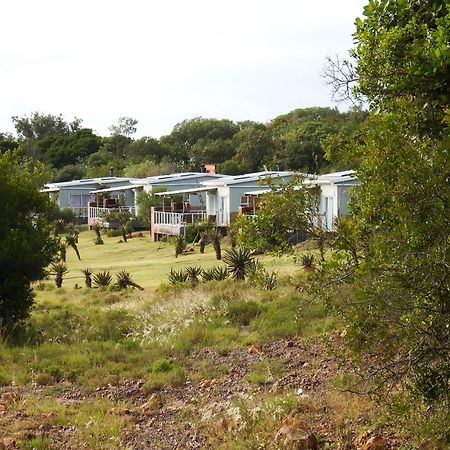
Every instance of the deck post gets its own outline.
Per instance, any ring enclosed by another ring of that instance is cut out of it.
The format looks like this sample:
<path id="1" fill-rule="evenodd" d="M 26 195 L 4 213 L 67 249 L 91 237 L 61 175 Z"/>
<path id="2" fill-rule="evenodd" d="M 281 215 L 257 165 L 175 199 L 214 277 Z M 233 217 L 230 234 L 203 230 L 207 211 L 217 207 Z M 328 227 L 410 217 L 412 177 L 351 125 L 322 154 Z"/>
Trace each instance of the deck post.
<path id="1" fill-rule="evenodd" d="M 150 218 L 150 227 L 151 241 L 154 242 L 156 241 L 155 222 L 155 207 L 151 207 Z"/>

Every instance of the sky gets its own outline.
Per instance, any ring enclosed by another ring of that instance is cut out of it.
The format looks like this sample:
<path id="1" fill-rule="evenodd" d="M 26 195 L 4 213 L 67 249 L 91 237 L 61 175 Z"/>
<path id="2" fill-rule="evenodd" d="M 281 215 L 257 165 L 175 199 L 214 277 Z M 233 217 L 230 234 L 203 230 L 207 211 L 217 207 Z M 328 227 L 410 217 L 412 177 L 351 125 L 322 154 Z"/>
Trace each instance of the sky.
<path id="1" fill-rule="evenodd" d="M 197 117 L 267 122 L 294 109 L 315 106 L 336 106 L 321 74 L 328 55 L 346 57 L 353 44 L 354 19 L 361 15 L 367 0 L 229 0 L 225 1 L 209 0 L 16 0 L 0 2 L 0 13 L 3 18 L 0 30 L 0 132 L 14 132 L 11 116 L 27 116 L 36 111 L 62 116 L 70 122 L 75 117 L 83 118 L 83 125 L 102 135 L 109 135 L 108 127 L 124 115 L 139 120 L 137 136 L 151 136 L 157 138 L 170 132 L 176 123 Z"/>

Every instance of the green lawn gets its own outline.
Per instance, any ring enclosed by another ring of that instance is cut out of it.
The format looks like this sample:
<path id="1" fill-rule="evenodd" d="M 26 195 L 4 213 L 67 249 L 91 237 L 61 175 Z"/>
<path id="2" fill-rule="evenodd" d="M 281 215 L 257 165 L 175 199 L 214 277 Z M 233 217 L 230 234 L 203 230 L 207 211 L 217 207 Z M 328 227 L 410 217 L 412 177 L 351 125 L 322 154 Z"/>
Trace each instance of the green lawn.
<path id="1" fill-rule="evenodd" d="M 82 260 L 78 260 L 72 248 L 67 248 L 67 263 L 69 271 L 64 278 L 63 288 L 67 290 L 74 288 L 76 283 L 84 288 L 84 277 L 80 271 L 85 268 L 90 268 L 95 272 L 107 270 L 112 274 L 124 269 L 131 273 L 135 281 L 146 289 L 159 287 L 160 283 L 166 281 L 171 268 L 177 269 L 193 265 L 207 268 L 216 265 L 223 265 L 224 263 L 216 260 L 212 247 L 208 245 L 204 254 L 200 254 L 198 246 L 195 246 L 194 252 L 185 254 L 175 258 L 174 244 L 169 242 L 151 242 L 147 233 L 142 237 L 136 237 L 129 239 L 127 243 L 119 242 L 121 237 L 109 237 L 103 236 L 104 245 L 94 245 L 95 234 L 91 231 L 82 231 L 79 236 L 79 249 Z M 296 270 L 292 262 L 292 258 L 277 258 L 270 256 L 264 256 L 259 258 L 269 270 L 275 270 L 281 273 L 288 273 Z M 40 291 L 38 295 L 38 300 L 44 296 L 48 300 L 51 291 Z M 53 285 L 53 278 L 45 283 Z"/>

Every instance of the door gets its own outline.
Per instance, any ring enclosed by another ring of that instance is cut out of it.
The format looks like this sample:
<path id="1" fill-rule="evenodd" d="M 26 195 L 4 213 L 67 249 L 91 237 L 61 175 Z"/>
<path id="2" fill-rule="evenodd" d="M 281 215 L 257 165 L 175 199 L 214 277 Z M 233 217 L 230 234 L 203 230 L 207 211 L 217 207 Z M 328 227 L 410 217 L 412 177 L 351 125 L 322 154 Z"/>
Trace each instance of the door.
<path id="1" fill-rule="evenodd" d="M 333 226 L 333 197 L 325 197 L 325 223 L 327 230 L 331 231 Z"/>
<path id="2" fill-rule="evenodd" d="M 219 200 L 219 205 L 218 224 L 220 226 L 226 226 L 227 224 L 227 213 L 226 202 L 226 198 L 220 195 Z"/>

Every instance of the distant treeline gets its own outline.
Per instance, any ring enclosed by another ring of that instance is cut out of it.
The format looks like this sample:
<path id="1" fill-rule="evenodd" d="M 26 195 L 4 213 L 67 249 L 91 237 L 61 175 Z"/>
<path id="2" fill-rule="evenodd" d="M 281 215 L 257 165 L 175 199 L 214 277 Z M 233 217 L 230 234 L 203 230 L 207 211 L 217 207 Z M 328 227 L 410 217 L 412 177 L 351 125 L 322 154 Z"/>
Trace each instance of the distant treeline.
<path id="1" fill-rule="evenodd" d="M 133 138 L 138 121 L 128 117 L 121 117 L 116 125 L 110 127 L 111 135 L 104 137 L 95 134 L 92 129 L 83 127 L 81 118 L 68 123 L 63 117 L 35 112 L 28 117 L 12 117 L 17 135 L 0 132 L 0 152 L 10 149 L 20 148 L 24 156 L 44 162 L 51 170 L 51 181 L 64 181 L 88 177 L 101 177 L 109 175 L 143 177 L 179 171 L 199 170 L 204 163 L 216 163 L 221 174 L 237 174 L 255 171 L 262 169 L 297 170 L 313 173 L 334 169 L 342 169 L 357 165 L 357 161 L 350 161 L 345 158 L 345 142 L 349 141 L 367 117 L 367 112 L 359 109 L 352 109 L 346 112 L 324 107 L 314 107 L 303 109 L 297 109 L 287 114 L 279 116 L 266 124 L 251 121 L 235 122 L 226 119 L 198 118 L 185 120 L 175 125 L 171 133 L 158 139 L 150 137 Z"/>

